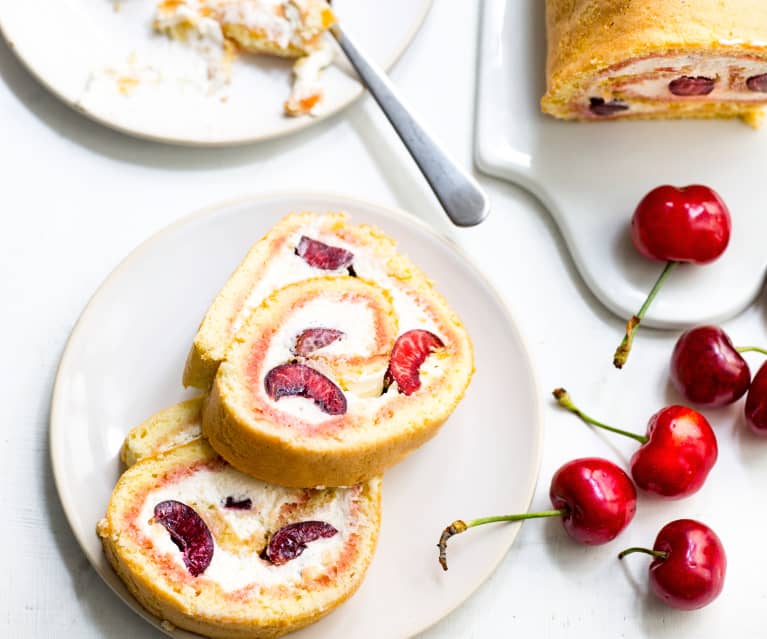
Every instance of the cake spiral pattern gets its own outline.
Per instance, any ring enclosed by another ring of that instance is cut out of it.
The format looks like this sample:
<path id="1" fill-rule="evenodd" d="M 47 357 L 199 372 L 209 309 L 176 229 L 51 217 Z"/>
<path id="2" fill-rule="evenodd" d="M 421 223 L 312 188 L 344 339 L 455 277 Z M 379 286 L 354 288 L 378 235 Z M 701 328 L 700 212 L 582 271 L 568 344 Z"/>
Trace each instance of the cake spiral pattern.
<path id="1" fill-rule="evenodd" d="M 629 118 L 706 117 L 742 117 L 753 124 L 758 123 L 767 100 L 767 6 L 760 0 L 642 0 L 546 0 L 548 50 L 547 69 L 547 91 L 542 100 L 543 111 L 558 118 L 590 120 Z"/>
<path id="2" fill-rule="evenodd" d="M 213 447 L 232 465 L 249 474 L 274 483 L 291 486 L 350 485 L 379 474 L 433 436 L 461 398 L 472 375 L 471 347 L 459 321 L 428 288 L 418 296 L 403 295 L 398 301 L 376 283 L 348 275 L 319 277 L 294 283 L 275 292 L 256 309 L 240 329 L 218 373 L 203 411 L 203 432 Z M 329 333 L 334 339 L 325 346 L 299 356 L 296 348 L 307 331 Z"/>
<path id="3" fill-rule="evenodd" d="M 122 454 L 133 462 L 117 484 L 110 501 L 106 518 L 99 523 L 98 532 L 110 563 L 140 603 L 153 614 L 176 626 L 211 637 L 246 637 L 256 639 L 280 636 L 321 618 L 354 593 L 361 582 L 374 552 L 380 523 L 380 478 L 347 488 L 308 489 L 276 487 L 240 473 L 221 459 L 199 435 L 200 398 L 168 408 L 133 430 L 126 439 Z M 189 438 L 194 438 L 174 448 L 171 443 Z"/>

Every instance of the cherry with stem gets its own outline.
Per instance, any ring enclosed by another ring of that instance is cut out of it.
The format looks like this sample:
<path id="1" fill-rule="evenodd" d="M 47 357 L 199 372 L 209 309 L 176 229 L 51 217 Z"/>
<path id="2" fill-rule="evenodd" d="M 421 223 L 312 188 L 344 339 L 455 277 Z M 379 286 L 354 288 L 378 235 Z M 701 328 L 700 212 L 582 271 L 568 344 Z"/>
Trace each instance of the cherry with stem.
<path id="1" fill-rule="evenodd" d="M 537 512 L 483 517 L 468 521 L 456 520 L 444 529 L 437 545 L 439 549 L 439 561 L 443 570 L 447 570 L 447 544 L 449 539 L 472 528 L 492 523 L 521 521 L 536 518 L 559 517 L 567 534 L 576 541 L 588 545 L 604 544 L 615 538 L 632 520 L 636 510 L 636 489 L 627 474 L 612 462 L 599 458 L 583 458 L 570 461 L 559 468 L 552 478 L 549 495 L 553 509 Z"/>
<path id="2" fill-rule="evenodd" d="M 650 259 L 667 263 L 640 310 L 627 323 L 625 335 L 614 354 L 613 365 L 620 369 L 625 365 L 632 347 L 635 332 L 668 276 L 680 262 L 706 264 L 715 260 L 723 253 L 729 243 L 731 228 L 731 219 L 727 206 L 713 189 L 698 184 L 679 188 L 667 184 L 651 190 L 638 204 L 631 221 L 631 239 L 638 252 Z"/>
<path id="3" fill-rule="evenodd" d="M 704 416 L 690 408 L 674 405 L 663 408 L 651 417 L 644 435 L 613 427 L 591 417 L 578 408 L 564 389 L 558 388 L 552 392 L 559 405 L 575 414 L 585 423 L 633 439 L 641 444 L 630 459 L 630 473 L 637 486 L 644 491 L 663 498 L 674 499 L 685 497 L 694 493 L 702 487 L 718 456 L 717 440 L 712 428 Z"/>
<path id="4" fill-rule="evenodd" d="M 695 610 L 710 603 L 722 592 L 726 570 L 726 555 L 720 540 L 711 528 L 696 520 L 680 519 L 669 523 L 660 530 L 652 548 L 632 547 L 622 551 L 618 556 L 619 560 L 633 553 L 643 553 L 653 557 L 649 570 L 650 588 L 666 605 L 683 610 Z"/>

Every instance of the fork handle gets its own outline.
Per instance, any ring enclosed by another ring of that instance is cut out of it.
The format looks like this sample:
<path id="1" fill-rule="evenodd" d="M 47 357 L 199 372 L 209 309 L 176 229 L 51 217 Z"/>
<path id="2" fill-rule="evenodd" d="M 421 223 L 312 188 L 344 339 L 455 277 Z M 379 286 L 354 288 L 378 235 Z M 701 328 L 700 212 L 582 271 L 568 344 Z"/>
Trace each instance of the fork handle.
<path id="1" fill-rule="evenodd" d="M 405 105 L 387 75 L 362 54 L 342 30 L 336 26 L 331 31 L 360 78 L 382 110 L 416 163 L 451 221 L 456 225 L 462 227 L 474 226 L 483 221 L 489 212 L 489 203 L 486 196 L 475 179 L 456 164 L 426 131 Z"/>

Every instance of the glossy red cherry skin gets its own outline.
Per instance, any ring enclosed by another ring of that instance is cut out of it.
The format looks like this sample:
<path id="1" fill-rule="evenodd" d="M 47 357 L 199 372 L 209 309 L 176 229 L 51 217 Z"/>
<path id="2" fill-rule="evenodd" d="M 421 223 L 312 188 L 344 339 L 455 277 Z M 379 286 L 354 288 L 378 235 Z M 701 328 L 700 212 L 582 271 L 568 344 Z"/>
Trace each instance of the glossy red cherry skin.
<path id="1" fill-rule="evenodd" d="M 667 184 L 653 189 L 641 200 L 634 213 L 631 224 L 631 238 L 637 250 L 648 258 L 663 261 L 669 260 L 705 264 L 718 258 L 724 251 L 729 243 L 731 230 L 731 218 L 727 207 L 717 193 L 707 186 L 694 185 L 678 188 Z"/>
<path id="2" fill-rule="evenodd" d="M 698 491 L 705 481 L 718 456 L 717 440 L 712 428 L 704 416 L 690 408 L 673 405 L 659 411 L 649 419 L 646 436 L 650 439 L 636 451 L 630 461 L 631 475 L 640 489 L 664 498 L 673 499 L 685 497 Z"/>
<path id="3" fill-rule="evenodd" d="M 716 407 L 732 403 L 741 397 L 748 390 L 751 379 L 750 370 L 747 363 L 733 345 L 726 333 L 716 326 L 701 326 L 689 330 L 682 334 L 675 345 L 671 360 L 671 380 L 679 392 L 689 401 L 697 406 Z"/>
<path id="4" fill-rule="evenodd" d="M 745 415 L 747 424 L 753 433 L 762 436 L 767 436 L 767 362 L 765 362 L 756 373 L 749 389 L 745 405 Z"/>
<path id="5" fill-rule="evenodd" d="M 670 606 L 684 610 L 692 610 L 700 608 L 712 602 L 721 592 L 723 588 L 727 561 L 724 549 L 718 536 L 707 526 L 697 521 L 689 519 L 682 519 L 671 522 L 662 528 L 655 541 L 653 550 L 669 553 L 665 559 L 657 558 L 652 561 L 649 568 L 651 588 L 657 596 Z"/>
<path id="6" fill-rule="evenodd" d="M 623 470 L 608 460 L 597 458 L 582 458 L 566 463 L 553 476 L 550 489 L 551 504 L 557 509 L 565 508 L 568 512 L 561 519 L 567 533 L 578 542 L 589 545 L 603 544 L 615 538 L 633 519 L 636 509 L 636 490 L 631 480 Z"/>

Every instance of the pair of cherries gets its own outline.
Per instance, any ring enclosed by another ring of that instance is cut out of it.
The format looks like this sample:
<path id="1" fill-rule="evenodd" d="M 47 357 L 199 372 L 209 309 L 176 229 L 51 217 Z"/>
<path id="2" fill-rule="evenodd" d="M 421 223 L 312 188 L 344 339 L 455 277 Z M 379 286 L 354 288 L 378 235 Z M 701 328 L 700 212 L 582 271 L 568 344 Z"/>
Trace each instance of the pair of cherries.
<path id="1" fill-rule="evenodd" d="M 718 407 L 733 403 L 748 392 L 745 407 L 746 423 L 755 434 L 767 437 L 767 362 L 762 365 L 752 380 L 749 366 L 740 353 L 755 351 L 767 355 L 767 350 L 753 346 L 735 347 L 727 334 L 717 326 L 701 326 L 689 330 L 682 334 L 675 345 L 671 360 L 671 381 L 684 397 L 696 405 L 706 407 Z"/>
<path id="2" fill-rule="evenodd" d="M 449 538 L 471 528 L 489 523 L 559 516 L 567 534 L 578 542 L 588 545 L 597 545 L 609 542 L 627 527 L 635 515 L 637 494 L 634 484 L 623 470 L 608 460 L 593 457 L 573 460 L 563 465 L 553 476 L 550 487 L 550 500 L 554 510 L 480 518 L 469 521 L 457 520 L 444 530 L 439 541 L 439 560 L 444 570 L 447 570 L 446 550 Z M 668 523 L 659 533 L 652 548 L 631 547 L 620 553 L 619 558 L 635 552 L 642 552 L 654 556 L 649 568 L 651 588 L 666 603 L 677 608 L 690 610 L 702 607 L 714 600 L 722 590 L 726 568 L 726 556 L 720 540 L 710 528 L 695 520 L 683 519 Z"/>

